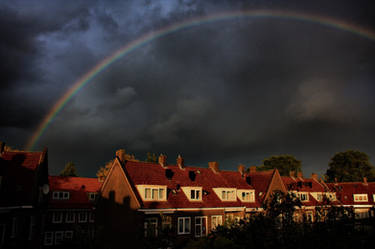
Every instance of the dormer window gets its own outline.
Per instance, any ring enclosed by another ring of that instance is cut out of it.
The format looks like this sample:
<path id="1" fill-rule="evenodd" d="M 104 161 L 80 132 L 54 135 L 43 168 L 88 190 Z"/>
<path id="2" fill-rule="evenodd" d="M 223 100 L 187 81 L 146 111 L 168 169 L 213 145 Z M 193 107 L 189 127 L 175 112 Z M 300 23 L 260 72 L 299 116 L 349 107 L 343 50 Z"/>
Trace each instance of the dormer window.
<path id="1" fill-rule="evenodd" d="M 181 187 L 181 188 L 187 197 L 190 201 L 201 201 L 202 199 L 202 187 Z"/>
<path id="2" fill-rule="evenodd" d="M 237 197 L 243 202 L 253 202 L 255 201 L 255 197 L 254 190 L 237 190 L 237 195 L 238 195 Z"/>
<path id="3" fill-rule="evenodd" d="M 353 196 L 354 202 L 368 202 L 368 195 L 366 194 L 354 194 Z"/>
<path id="4" fill-rule="evenodd" d="M 298 198 L 303 202 L 305 201 L 309 201 L 308 194 L 307 192 L 301 192 L 297 193 Z"/>
<path id="5" fill-rule="evenodd" d="M 336 194 L 334 193 L 326 193 L 326 197 L 331 201 L 336 201 Z"/>
<path id="6" fill-rule="evenodd" d="M 235 188 L 213 188 L 214 191 L 219 198 L 223 201 L 236 201 L 237 197 L 236 199 L 237 192 Z"/>
<path id="7" fill-rule="evenodd" d="M 166 201 L 166 194 L 167 190 L 166 186 L 146 185 L 138 185 L 136 186 L 141 196 L 144 201 Z"/>
<path id="8" fill-rule="evenodd" d="M 88 192 L 88 197 L 90 201 L 95 201 L 97 199 L 97 195 L 99 195 L 95 192 L 90 192 L 89 194 Z"/>
<path id="9" fill-rule="evenodd" d="M 69 192 L 63 191 L 54 191 L 52 195 L 52 199 L 55 200 L 68 200 L 70 196 Z"/>

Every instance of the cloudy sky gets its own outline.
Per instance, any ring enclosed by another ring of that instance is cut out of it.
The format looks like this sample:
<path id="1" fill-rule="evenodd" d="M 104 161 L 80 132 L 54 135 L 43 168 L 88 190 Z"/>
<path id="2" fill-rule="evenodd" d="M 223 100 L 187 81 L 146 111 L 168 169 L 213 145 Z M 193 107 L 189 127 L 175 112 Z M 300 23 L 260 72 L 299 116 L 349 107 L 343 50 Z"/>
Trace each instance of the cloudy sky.
<path id="1" fill-rule="evenodd" d="M 178 154 L 182 154 L 187 164 L 207 167 L 207 161 L 218 161 L 221 168 L 234 170 L 240 162 L 248 166 L 261 164 L 262 159 L 275 154 L 292 154 L 302 161 L 305 175 L 325 172 L 330 158 L 337 152 L 349 149 L 357 149 L 367 153 L 375 164 L 375 41 L 363 36 L 312 22 L 276 17 L 248 18 L 241 17 L 207 23 L 177 31 L 150 42 L 118 60 L 87 84 L 65 107 L 56 117 L 35 146 L 36 151 L 48 146 L 50 173 L 57 174 L 69 160 L 75 162 L 81 176 L 94 176 L 98 168 L 114 157 L 115 150 L 122 147 L 143 161 L 147 152 L 167 153 L 169 163 L 174 163 Z M 202 1 L 196 0 L 60 1 L 12 1 L 0 1 L 0 54 L 2 61 L 0 65 L 0 140 L 15 148 L 23 149 L 42 120 L 55 103 L 79 78 L 113 52 L 145 34 L 185 20 L 213 15 L 225 11 L 242 11 L 263 9 L 320 15 L 375 31 L 371 1 L 304 1 L 296 0 Z"/>

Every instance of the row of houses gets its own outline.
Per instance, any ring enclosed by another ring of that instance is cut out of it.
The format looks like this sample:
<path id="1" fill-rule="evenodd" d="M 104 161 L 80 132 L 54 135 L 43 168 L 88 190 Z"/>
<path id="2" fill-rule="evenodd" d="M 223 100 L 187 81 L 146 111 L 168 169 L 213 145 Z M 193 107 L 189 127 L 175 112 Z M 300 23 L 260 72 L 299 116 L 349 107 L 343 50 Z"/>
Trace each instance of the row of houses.
<path id="1" fill-rule="evenodd" d="M 47 248 L 67 246 L 90 247 L 96 245 L 128 241 L 142 237 L 157 237 L 164 233 L 182 238 L 200 237 L 205 236 L 219 225 L 248 218 L 262 211 L 263 205 L 275 191 L 290 192 L 295 193 L 304 205 L 294 213 L 297 221 L 303 217 L 313 222 L 315 215 L 315 207 L 320 206 L 327 197 L 332 205 L 353 207 L 358 218 L 365 218 L 371 216 L 375 205 L 375 183 L 369 182 L 364 177 L 363 182 L 337 183 L 326 183 L 313 174 L 309 178 L 303 177 L 302 173 L 290 172 L 290 176 L 280 176 L 277 169 L 258 172 L 255 167 L 250 167 L 247 171 L 244 165 L 239 165 L 237 171 L 221 170 L 217 162 L 209 162 L 207 168 L 187 166 L 180 155 L 174 164 L 168 164 L 166 155 L 160 155 L 158 163 L 152 163 L 126 160 L 126 153 L 122 150 L 117 151 L 113 164 L 106 178 L 100 181 L 95 178 L 48 176 L 48 151 L 39 152 L 17 152 L 5 151 L 2 142 L 0 158 L 0 248 Z"/>

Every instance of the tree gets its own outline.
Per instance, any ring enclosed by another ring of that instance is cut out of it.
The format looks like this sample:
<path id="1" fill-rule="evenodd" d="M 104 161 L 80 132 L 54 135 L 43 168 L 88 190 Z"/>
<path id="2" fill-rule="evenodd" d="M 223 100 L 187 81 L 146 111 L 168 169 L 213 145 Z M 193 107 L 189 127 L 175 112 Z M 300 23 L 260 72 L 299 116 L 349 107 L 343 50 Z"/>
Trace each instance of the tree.
<path id="1" fill-rule="evenodd" d="M 375 169 L 373 165 L 371 165 L 369 156 L 366 153 L 355 150 L 346 150 L 348 151 L 336 153 L 331 159 L 329 163 L 329 167 L 326 172 L 328 182 L 334 182 L 335 179 L 341 182 L 345 182 L 362 181 L 363 177 L 367 177 L 371 181 L 375 181 Z"/>
<path id="2" fill-rule="evenodd" d="M 155 153 L 147 152 L 146 156 L 147 155 L 145 162 L 146 160 L 146 162 L 150 162 L 157 163 L 158 162 L 158 158 L 156 154 Z"/>
<path id="3" fill-rule="evenodd" d="M 263 165 L 259 166 L 257 169 L 261 171 L 266 170 L 277 168 L 281 176 L 288 176 L 290 171 L 298 172 L 301 171 L 301 161 L 297 160 L 294 156 L 286 154 L 284 155 L 275 155 L 270 157 L 263 160 Z"/>
<path id="4" fill-rule="evenodd" d="M 65 166 L 65 168 L 60 172 L 60 176 L 72 176 L 77 177 L 78 175 L 77 176 L 77 171 L 74 163 L 72 162 L 68 162 Z"/>

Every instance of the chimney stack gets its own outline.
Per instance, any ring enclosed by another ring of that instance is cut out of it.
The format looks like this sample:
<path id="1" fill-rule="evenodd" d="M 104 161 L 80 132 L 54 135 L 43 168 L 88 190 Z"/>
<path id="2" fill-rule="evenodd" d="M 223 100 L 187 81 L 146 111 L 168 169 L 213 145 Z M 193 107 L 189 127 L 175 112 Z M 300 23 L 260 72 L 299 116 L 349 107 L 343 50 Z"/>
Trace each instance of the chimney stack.
<path id="1" fill-rule="evenodd" d="M 238 167 L 238 172 L 242 175 L 240 176 L 244 176 L 245 172 L 245 166 L 242 164 L 241 163 Z"/>
<path id="2" fill-rule="evenodd" d="M 312 173 L 311 178 L 315 180 L 316 181 L 318 181 L 318 175 L 316 173 Z"/>
<path id="3" fill-rule="evenodd" d="M 302 171 L 298 171 L 297 174 L 298 179 L 299 178 L 303 178 L 303 174 Z"/>
<path id="4" fill-rule="evenodd" d="M 5 142 L 1 141 L 0 142 L 0 154 L 4 152 L 5 146 Z"/>
<path id="5" fill-rule="evenodd" d="M 258 170 L 256 168 L 258 167 L 254 166 L 250 166 L 249 171 L 250 173 L 254 173 Z"/>
<path id="6" fill-rule="evenodd" d="M 166 168 L 166 162 L 167 156 L 162 154 L 161 153 L 158 159 L 159 164 L 164 168 Z"/>
<path id="7" fill-rule="evenodd" d="M 218 172 L 219 174 L 219 169 L 218 162 L 214 161 L 212 162 L 208 162 L 209 166 L 209 167 L 213 172 L 217 174 Z"/>
<path id="8" fill-rule="evenodd" d="M 364 185 L 368 185 L 367 178 L 368 177 L 363 177 L 363 183 Z"/>
<path id="9" fill-rule="evenodd" d="M 126 159 L 126 151 L 124 149 L 120 149 L 116 151 L 116 156 L 122 164 L 123 163 L 124 163 Z"/>
<path id="10" fill-rule="evenodd" d="M 295 171 L 289 171 L 289 176 L 291 177 L 295 177 L 296 176 Z"/>
<path id="11" fill-rule="evenodd" d="M 184 159 L 180 156 L 182 155 L 178 155 L 177 159 L 176 160 L 178 167 L 182 170 L 184 170 Z"/>

